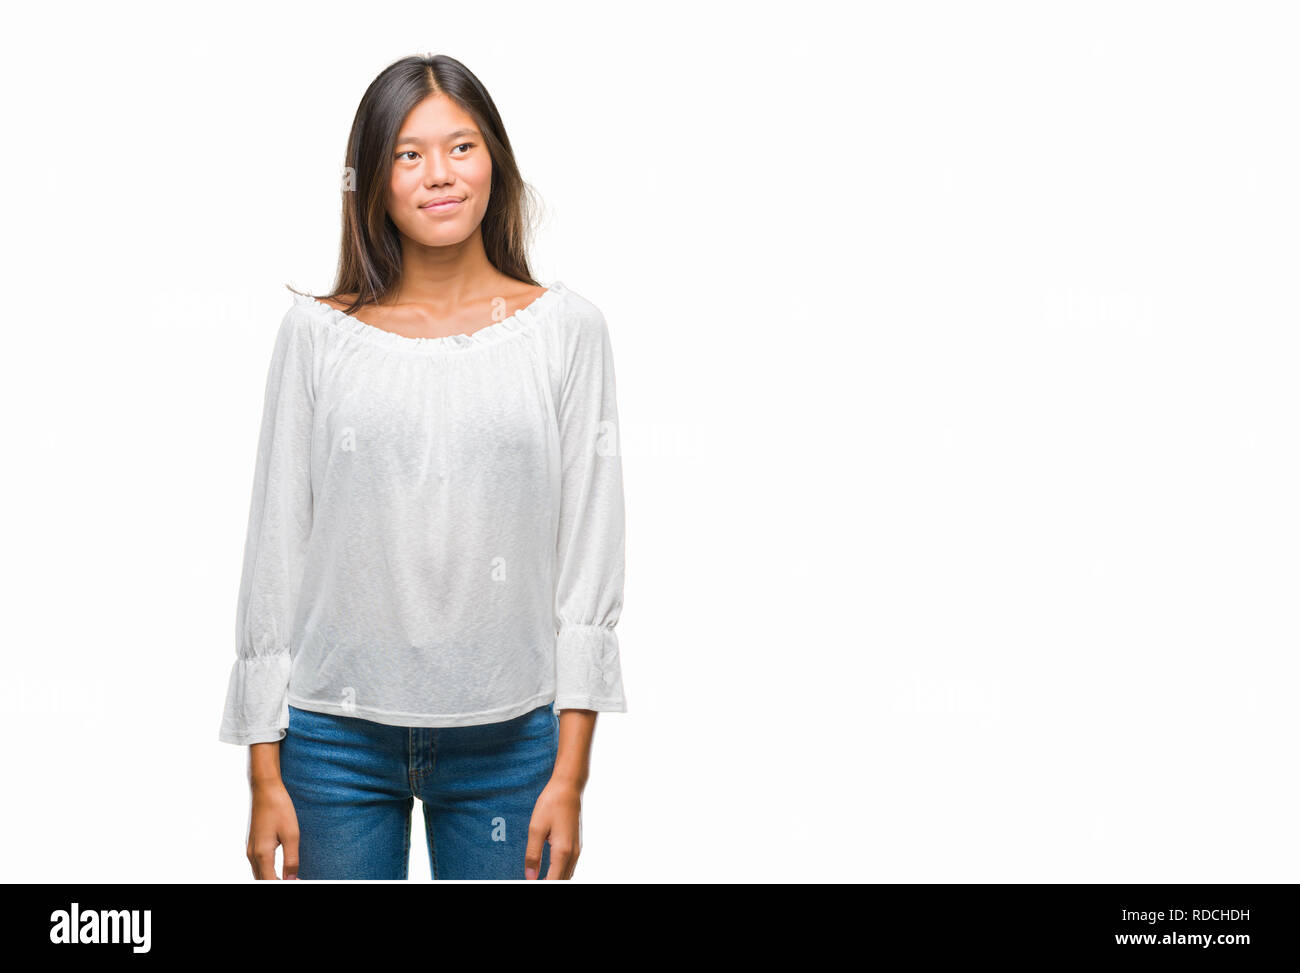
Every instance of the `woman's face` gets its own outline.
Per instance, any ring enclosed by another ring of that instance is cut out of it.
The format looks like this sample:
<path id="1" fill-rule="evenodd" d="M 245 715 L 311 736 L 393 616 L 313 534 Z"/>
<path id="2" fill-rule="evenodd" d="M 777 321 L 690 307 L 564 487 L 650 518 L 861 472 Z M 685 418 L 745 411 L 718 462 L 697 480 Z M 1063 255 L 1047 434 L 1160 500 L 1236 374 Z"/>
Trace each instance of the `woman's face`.
<path id="1" fill-rule="evenodd" d="M 492 172 L 490 155 L 471 116 L 447 96 L 435 93 L 422 101 L 407 115 L 398 133 L 386 203 L 389 215 L 402 234 L 425 246 L 445 246 L 460 243 L 476 231 L 484 216 L 489 200 Z M 448 205 L 429 205 L 440 199 L 454 200 Z"/>

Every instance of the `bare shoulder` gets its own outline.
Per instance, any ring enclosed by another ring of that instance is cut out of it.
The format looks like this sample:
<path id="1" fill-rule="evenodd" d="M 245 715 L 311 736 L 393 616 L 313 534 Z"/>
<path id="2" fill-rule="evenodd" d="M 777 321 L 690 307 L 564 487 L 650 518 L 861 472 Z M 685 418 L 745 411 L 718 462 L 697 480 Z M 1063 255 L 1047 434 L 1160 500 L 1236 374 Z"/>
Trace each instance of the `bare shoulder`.
<path id="1" fill-rule="evenodd" d="M 511 278 L 505 278 L 502 283 L 504 292 L 501 296 L 507 305 L 507 313 L 513 313 L 532 304 L 547 292 L 547 287 L 525 283 Z"/>
<path id="2" fill-rule="evenodd" d="M 338 310 L 342 311 L 351 306 L 357 296 L 354 294 L 346 294 L 338 296 L 340 299 L 329 297 L 316 298 L 320 301 Z"/>

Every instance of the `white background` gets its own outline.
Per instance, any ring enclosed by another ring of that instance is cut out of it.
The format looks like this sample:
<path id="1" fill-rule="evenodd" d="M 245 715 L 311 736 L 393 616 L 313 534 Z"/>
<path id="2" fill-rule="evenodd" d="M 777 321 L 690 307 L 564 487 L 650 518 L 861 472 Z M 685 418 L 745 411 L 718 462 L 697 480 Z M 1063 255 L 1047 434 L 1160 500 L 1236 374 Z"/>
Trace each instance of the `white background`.
<path id="1" fill-rule="evenodd" d="M 1289 882 L 1297 879 L 1296 709 L 1300 540 L 1297 494 L 1298 21 L 1283 3 L 694 3 L 629 8 L 606 4 L 419 4 L 29 5 L 0 40 L 5 104 L 2 400 L 4 431 L 4 879 L 39 881 L 248 881 L 246 749 L 218 742 L 265 373 L 290 284 L 320 292 L 331 286 L 339 236 L 338 180 L 348 128 L 364 88 L 389 62 L 412 53 L 451 53 L 478 74 L 500 108 L 525 177 L 547 203 L 533 258 L 539 280 L 561 280 L 605 311 L 617 363 L 628 524 L 626 599 L 620 631 L 628 712 L 598 719 L 578 881 Z M 429 877 L 417 804 L 410 876 Z"/>

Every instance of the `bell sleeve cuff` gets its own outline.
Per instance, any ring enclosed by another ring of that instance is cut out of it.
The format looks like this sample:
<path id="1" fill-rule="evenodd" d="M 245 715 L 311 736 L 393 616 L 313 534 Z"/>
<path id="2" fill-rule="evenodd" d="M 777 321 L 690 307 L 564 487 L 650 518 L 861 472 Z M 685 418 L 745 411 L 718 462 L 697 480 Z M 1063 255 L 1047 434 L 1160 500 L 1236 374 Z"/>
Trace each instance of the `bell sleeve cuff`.
<path id="1" fill-rule="evenodd" d="M 311 531 L 313 504 L 310 469 L 314 403 L 313 354 L 310 323 L 290 309 L 281 322 L 267 377 L 236 617 L 236 656 L 229 677 L 219 741 L 236 744 L 280 741 L 288 729 L 288 684 L 293 655 L 292 634 L 306 546 Z"/>
<path id="2" fill-rule="evenodd" d="M 574 316 L 564 347 L 565 368 L 558 405 L 561 454 L 561 495 L 557 543 L 556 628 L 556 709 L 573 708 L 613 712 L 626 712 L 618 639 L 615 630 L 623 604 L 625 556 L 625 515 L 614 367 L 608 330 L 603 316 L 593 305 Z"/>

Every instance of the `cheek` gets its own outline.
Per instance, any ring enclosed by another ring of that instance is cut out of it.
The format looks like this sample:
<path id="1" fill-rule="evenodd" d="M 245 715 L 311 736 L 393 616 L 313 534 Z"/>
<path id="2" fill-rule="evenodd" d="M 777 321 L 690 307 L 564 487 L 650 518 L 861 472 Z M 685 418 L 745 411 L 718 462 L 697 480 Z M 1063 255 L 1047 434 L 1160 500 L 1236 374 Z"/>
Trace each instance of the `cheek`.
<path id="1" fill-rule="evenodd" d="M 389 181 L 388 200 L 390 204 L 409 199 L 420 187 L 419 174 L 414 170 L 405 170 L 395 169 Z"/>
<path id="2" fill-rule="evenodd" d="M 484 156 L 484 161 L 478 162 L 462 171 L 462 176 L 476 195 L 486 199 L 491 187 L 492 170 L 490 160 Z"/>
<path id="3" fill-rule="evenodd" d="M 385 202 L 387 212 L 397 226 L 405 231 L 412 229 L 418 222 L 410 212 L 411 202 L 422 190 L 417 173 L 401 172 L 395 170 L 390 180 Z"/>

